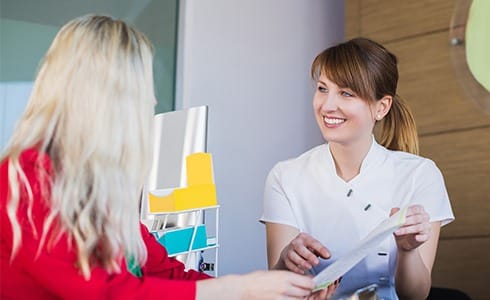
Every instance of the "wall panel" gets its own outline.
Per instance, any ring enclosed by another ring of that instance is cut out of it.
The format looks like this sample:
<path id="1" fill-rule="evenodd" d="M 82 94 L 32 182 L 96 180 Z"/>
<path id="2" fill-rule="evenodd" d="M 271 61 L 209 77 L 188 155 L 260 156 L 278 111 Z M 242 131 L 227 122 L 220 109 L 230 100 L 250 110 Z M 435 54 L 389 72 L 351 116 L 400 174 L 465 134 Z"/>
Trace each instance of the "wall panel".
<path id="1" fill-rule="evenodd" d="M 437 258 L 432 273 L 433 286 L 454 288 L 465 292 L 474 300 L 481 300 L 488 299 L 489 291 L 488 283 L 490 276 L 490 258 L 488 254 L 490 247 L 490 238 L 484 238 L 463 239 L 449 240 L 441 240 L 439 244 Z"/>
<path id="2" fill-rule="evenodd" d="M 345 18 L 350 21 L 345 23 L 345 38 L 350 39 L 354 37 L 360 36 L 361 32 L 360 12 L 361 10 L 361 0 L 346 0 L 344 6 L 345 4 Z"/>
<path id="3" fill-rule="evenodd" d="M 423 137 L 420 138 L 421 154 L 434 160 L 441 170 L 445 179 L 448 192 L 456 219 L 453 223 L 449 224 L 441 233 L 442 238 L 468 237 L 475 236 L 490 236 L 490 207 L 489 203 L 490 187 L 489 181 L 490 175 L 490 126 L 472 130 L 460 131 Z"/>
<path id="4" fill-rule="evenodd" d="M 440 0 L 406 1 L 378 0 L 365 0 L 361 2 L 361 34 L 381 42 L 385 42 L 405 38 L 430 32 L 444 30 L 449 28 L 450 21 L 453 10 L 454 1 Z"/>
<path id="5" fill-rule="evenodd" d="M 372 0 L 358 1 L 346 0 L 346 9 L 356 9 L 352 12 L 346 12 L 346 37 L 361 35 L 381 42 L 399 58 L 399 69 L 400 77 L 398 93 L 409 102 L 418 126 L 420 139 L 421 155 L 433 159 L 442 171 L 457 220 L 442 229 L 438 253 L 433 272 L 433 286 L 461 289 L 475 299 L 488 299 L 487 283 L 490 276 L 490 260 L 488 253 L 490 246 L 490 183 L 490 115 L 486 114 L 469 96 L 469 91 L 464 91 L 459 81 L 463 76 L 454 71 L 449 40 L 449 29 L 455 1 L 439 0 L 408 1 Z"/>
<path id="6" fill-rule="evenodd" d="M 397 42 L 385 44 L 399 59 L 399 70 L 400 76 L 398 93 L 409 102 L 418 126 L 419 134 L 453 130 L 490 124 L 490 116 L 486 115 L 476 103 L 467 98 L 459 83 L 450 58 L 450 45 L 448 41 L 448 32 L 426 34 L 425 36 L 401 40 Z"/>

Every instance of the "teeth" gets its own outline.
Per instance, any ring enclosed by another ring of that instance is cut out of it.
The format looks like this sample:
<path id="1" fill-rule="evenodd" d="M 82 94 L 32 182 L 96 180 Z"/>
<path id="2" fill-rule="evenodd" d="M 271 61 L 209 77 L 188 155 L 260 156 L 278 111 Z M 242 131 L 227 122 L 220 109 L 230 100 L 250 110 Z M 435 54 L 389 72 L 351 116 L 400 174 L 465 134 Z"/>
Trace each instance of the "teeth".
<path id="1" fill-rule="evenodd" d="M 334 118 L 330 118 L 324 117 L 324 121 L 328 124 L 339 124 L 345 122 L 345 119 Z"/>

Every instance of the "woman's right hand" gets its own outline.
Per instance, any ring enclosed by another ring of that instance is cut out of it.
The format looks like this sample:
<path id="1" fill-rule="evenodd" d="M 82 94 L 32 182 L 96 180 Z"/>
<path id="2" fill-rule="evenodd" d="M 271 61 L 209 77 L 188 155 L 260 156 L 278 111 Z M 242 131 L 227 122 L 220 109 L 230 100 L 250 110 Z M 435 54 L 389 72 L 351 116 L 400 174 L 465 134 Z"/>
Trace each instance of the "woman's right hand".
<path id="1" fill-rule="evenodd" d="M 257 271 L 243 275 L 230 275 L 213 279 L 202 280 L 197 282 L 197 294 L 196 299 L 201 300 L 214 299 L 212 300 L 223 299 L 235 299 L 239 300 L 244 299 L 265 300 L 272 299 L 306 299 L 310 294 L 315 285 L 311 277 L 296 274 L 292 272 L 281 270 L 283 271 Z"/>
<path id="2" fill-rule="evenodd" d="M 241 283 L 245 289 L 245 294 L 239 299 L 303 299 L 309 296 L 315 285 L 312 279 L 308 276 L 300 275 L 287 271 L 257 271 L 252 273 L 244 275 Z"/>
<path id="3" fill-rule="evenodd" d="M 327 259 L 331 256 L 329 250 L 317 240 L 308 234 L 301 232 L 282 250 L 280 257 L 281 263 L 289 270 L 301 274 L 310 269 L 319 263 L 318 256 Z"/>
<path id="4" fill-rule="evenodd" d="M 327 288 L 321 290 L 313 293 L 306 299 L 310 300 L 321 300 L 330 299 L 339 285 L 341 279 L 339 279 L 334 282 L 335 283 L 330 284 Z"/>

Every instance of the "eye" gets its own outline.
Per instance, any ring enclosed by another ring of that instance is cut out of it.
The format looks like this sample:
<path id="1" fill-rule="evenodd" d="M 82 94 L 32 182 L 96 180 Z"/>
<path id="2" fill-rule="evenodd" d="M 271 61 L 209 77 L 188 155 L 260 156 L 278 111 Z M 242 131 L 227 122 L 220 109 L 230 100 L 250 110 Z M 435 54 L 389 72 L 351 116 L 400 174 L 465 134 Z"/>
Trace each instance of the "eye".
<path id="1" fill-rule="evenodd" d="M 345 91 L 341 91 L 341 95 L 345 97 L 354 97 L 355 95 L 353 93 Z"/>
<path id="2" fill-rule="evenodd" d="M 329 90 L 325 87 L 321 85 L 318 85 L 317 88 L 318 91 L 322 93 L 327 93 L 328 91 Z"/>

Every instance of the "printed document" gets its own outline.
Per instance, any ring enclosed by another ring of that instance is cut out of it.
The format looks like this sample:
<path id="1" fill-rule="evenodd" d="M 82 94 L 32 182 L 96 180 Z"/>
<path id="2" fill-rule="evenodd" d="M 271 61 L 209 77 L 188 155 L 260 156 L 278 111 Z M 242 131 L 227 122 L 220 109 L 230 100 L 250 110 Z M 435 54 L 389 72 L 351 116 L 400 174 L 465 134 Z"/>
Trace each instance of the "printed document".
<path id="1" fill-rule="evenodd" d="M 405 221 L 407 208 L 403 208 L 389 218 L 382 222 L 376 227 L 363 239 L 359 243 L 357 247 L 355 247 L 345 255 L 341 257 L 323 270 L 313 278 L 316 285 L 313 291 L 317 291 L 325 288 L 338 279 L 358 263 L 373 249 L 400 227 Z"/>

